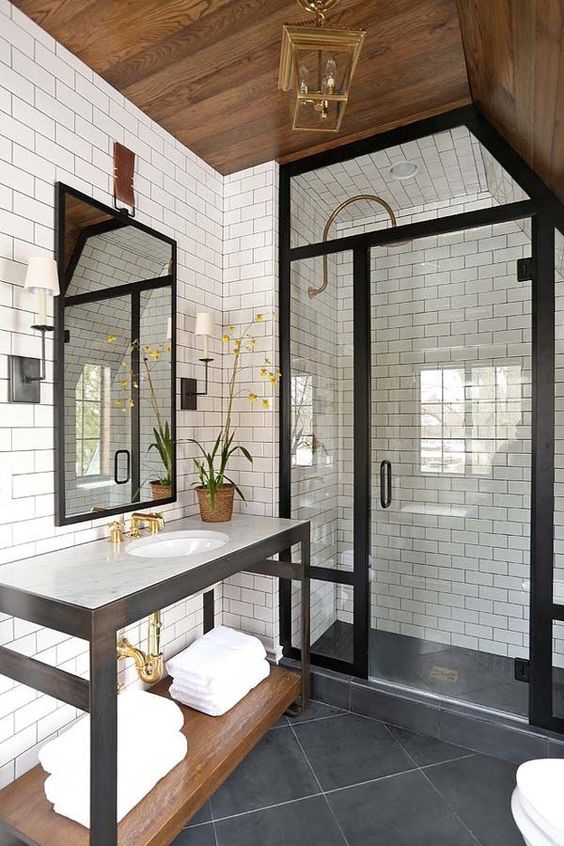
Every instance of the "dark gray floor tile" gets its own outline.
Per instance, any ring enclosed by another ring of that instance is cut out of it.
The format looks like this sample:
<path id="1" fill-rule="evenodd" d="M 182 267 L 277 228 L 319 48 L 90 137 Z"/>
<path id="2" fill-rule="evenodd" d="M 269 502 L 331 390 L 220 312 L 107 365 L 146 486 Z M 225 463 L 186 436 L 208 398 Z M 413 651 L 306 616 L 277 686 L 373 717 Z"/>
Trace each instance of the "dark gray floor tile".
<path id="1" fill-rule="evenodd" d="M 346 710 L 317 701 L 312 700 L 310 707 L 304 714 L 294 717 L 289 718 L 290 724 L 293 725 L 310 720 L 340 715 L 347 712 Z"/>
<path id="2" fill-rule="evenodd" d="M 409 698 L 387 693 L 372 687 L 368 684 L 353 683 L 351 687 L 351 710 L 356 713 L 367 715 L 376 719 L 434 737 L 439 737 L 440 714 L 439 707 L 434 705 L 428 705 Z"/>
<path id="3" fill-rule="evenodd" d="M 329 801 L 350 846 L 441 846 L 478 846 L 461 822 L 419 772 L 415 771 L 328 794 Z"/>
<path id="4" fill-rule="evenodd" d="M 443 742 L 434 738 L 415 733 L 393 726 L 387 726 L 395 738 L 415 761 L 418 766 L 423 766 L 451 760 L 472 753 L 468 749 Z"/>
<path id="5" fill-rule="evenodd" d="M 216 823 L 216 830 L 219 846 L 307 846 L 347 846 L 324 797 L 314 797 L 300 801 L 239 816 Z"/>
<path id="6" fill-rule="evenodd" d="M 466 747 L 485 754 L 490 755 L 518 764 L 530 759 L 546 757 L 548 746 L 546 738 L 519 729 L 501 725 L 496 723 L 463 716 L 457 713 L 442 711 L 440 721 L 440 738 L 445 742 Z"/>
<path id="7" fill-rule="evenodd" d="M 284 715 L 271 727 L 274 728 L 286 727 L 289 725 L 289 721 L 288 716 Z"/>
<path id="8" fill-rule="evenodd" d="M 324 790 L 342 787 L 386 775 L 413 769 L 414 765 L 398 743 L 392 738 L 384 725 L 352 714 L 347 714 L 327 719 L 303 723 L 295 726 L 294 730 Z"/>
<path id="9" fill-rule="evenodd" d="M 290 727 L 269 731 L 263 739 L 242 762 L 235 771 L 213 796 L 211 800 L 213 818 L 215 819 L 305 797 L 319 792 L 318 785 Z"/>
<path id="10" fill-rule="evenodd" d="M 185 829 L 173 842 L 170 846 L 216 846 L 215 836 L 212 824 L 205 824 Z"/>
<path id="11" fill-rule="evenodd" d="M 210 802 L 208 800 L 205 804 L 200 811 L 195 814 L 188 824 L 188 826 L 198 825 L 204 823 L 211 821 L 212 818 Z"/>
<path id="12" fill-rule="evenodd" d="M 515 784 L 516 767 L 511 763 L 480 755 L 476 755 L 472 757 L 439 765 L 426 770 L 425 774 L 432 782 L 444 798 L 471 830 L 480 842 L 481 846 L 523 846 L 523 841 L 513 821 L 510 808 L 511 795 Z"/>
<path id="13" fill-rule="evenodd" d="M 312 672 L 312 696 L 318 701 L 338 707 L 346 710 L 350 710 L 350 678 L 345 676 L 339 677 L 326 672 Z"/>

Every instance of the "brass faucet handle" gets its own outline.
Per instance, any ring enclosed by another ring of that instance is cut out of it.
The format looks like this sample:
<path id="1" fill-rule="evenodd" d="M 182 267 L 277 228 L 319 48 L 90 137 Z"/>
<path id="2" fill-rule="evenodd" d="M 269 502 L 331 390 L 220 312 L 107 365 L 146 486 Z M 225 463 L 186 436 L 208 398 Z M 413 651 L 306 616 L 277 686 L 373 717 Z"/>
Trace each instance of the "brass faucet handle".
<path id="1" fill-rule="evenodd" d="M 129 528 L 129 536 L 134 539 L 139 538 L 140 536 L 140 528 L 139 524 L 140 520 L 140 515 L 133 514 L 130 519 Z"/>
<path id="2" fill-rule="evenodd" d="M 152 513 L 154 514 L 147 515 L 151 534 L 157 534 L 164 529 L 165 521 L 163 515 L 160 513 Z"/>
<path id="3" fill-rule="evenodd" d="M 114 544 L 119 545 L 122 539 L 122 535 L 125 528 L 123 522 L 119 521 L 114 521 L 108 524 L 109 528 L 109 541 Z"/>

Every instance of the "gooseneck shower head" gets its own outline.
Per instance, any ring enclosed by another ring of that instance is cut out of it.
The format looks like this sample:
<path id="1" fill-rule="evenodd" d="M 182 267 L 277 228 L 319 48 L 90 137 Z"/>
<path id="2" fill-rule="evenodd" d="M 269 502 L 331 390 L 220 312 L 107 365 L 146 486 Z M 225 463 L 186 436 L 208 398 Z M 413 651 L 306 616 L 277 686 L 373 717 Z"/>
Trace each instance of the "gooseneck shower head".
<path id="1" fill-rule="evenodd" d="M 392 226 L 397 226 L 397 220 L 393 210 L 387 202 L 377 195 L 366 194 L 362 194 L 351 197 L 344 201 L 332 212 L 327 221 L 324 228 L 322 240 L 327 241 L 330 228 L 336 218 L 344 208 L 355 202 L 364 201 L 369 201 L 374 202 L 382 206 L 388 213 Z M 307 296 L 311 299 L 325 291 L 328 285 L 328 266 L 327 255 L 323 255 L 323 284 L 318 288 L 309 287 Z"/>

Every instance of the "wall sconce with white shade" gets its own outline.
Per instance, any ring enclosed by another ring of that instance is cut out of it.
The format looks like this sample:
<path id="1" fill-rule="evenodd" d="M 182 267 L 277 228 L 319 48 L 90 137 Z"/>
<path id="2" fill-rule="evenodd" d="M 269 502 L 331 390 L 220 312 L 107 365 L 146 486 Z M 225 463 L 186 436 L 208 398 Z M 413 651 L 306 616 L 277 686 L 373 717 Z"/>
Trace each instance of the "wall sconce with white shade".
<path id="1" fill-rule="evenodd" d="M 199 312 L 196 316 L 196 324 L 194 333 L 196 337 L 203 337 L 203 342 L 204 352 L 203 357 L 198 360 L 204 364 L 205 370 L 205 376 L 204 391 L 197 391 L 197 380 L 189 378 L 181 378 L 181 410 L 197 410 L 197 397 L 207 395 L 208 391 L 208 368 L 213 359 L 209 354 L 209 338 L 214 336 L 215 330 L 215 323 L 213 314 L 208 312 Z"/>
<path id="2" fill-rule="evenodd" d="M 40 403 L 40 383 L 46 379 L 46 333 L 54 331 L 54 326 L 47 322 L 47 296 L 59 296 L 59 284 L 57 264 L 55 260 L 42 256 L 29 258 L 24 285 L 24 289 L 38 295 L 38 320 L 30 328 L 41 333 L 41 359 L 18 356 L 9 356 L 10 380 L 10 391 L 9 398 L 10 402 L 34 403 Z"/>

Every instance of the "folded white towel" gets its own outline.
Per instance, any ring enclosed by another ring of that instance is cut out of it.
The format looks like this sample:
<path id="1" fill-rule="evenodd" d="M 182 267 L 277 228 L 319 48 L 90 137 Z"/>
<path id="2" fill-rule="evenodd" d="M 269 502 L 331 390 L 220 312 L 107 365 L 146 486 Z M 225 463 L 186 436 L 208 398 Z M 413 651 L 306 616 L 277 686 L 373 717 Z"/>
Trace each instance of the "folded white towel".
<path id="1" fill-rule="evenodd" d="M 217 645 L 218 647 L 247 652 L 262 658 L 266 658 L 266 651 L 261 641 L 257 637 L 239 631 L 232 628 L 220 625 L 213 628 L 203 636 L 210 643 Z"/>
<path id="2" fill-rule="evenodd" d="M 142 691 L 134 690 L 122 693 L 118 698 L 118 758 L 124 762 L 139 743 L 139 738 L 148 728 L 156 745 L 165 737 L 176 737 L 184 722 L 184 715 L 175 703 L 166 698 Z M 47 772 L 63 771 L 83 768 L 88 769 L 90 756 L 90 717 L 86 714 L 68 730 L 40 749 L 38 756 L 41 764 Z"/>
<path id="3" fill-rule="evenodd" d="M 212 695 L 198 694 L 185 687 L 175 679 L 169 690 L 171 696 L 178 701 L 194 709 L 212 716 L 221 716 L 233 707 L 270 674 L 270 666 L 267 660 L 263 660 L 257 664 L 253 673 L 238 679 L 233 679 L 231 684 L 218 693 Z"/>
<path id="4" fill-rule="evenodd" d="M 190 679 L 192 685 L 203 693 L 208 692 L 219 679 L 222 684 L 231 684 L 230 680 L 235 679 L 251 665 L 257 661 L 266 657 L 266 652 L 262 644 L 258 639 L 225 627 L 220 627 L 212 630 L 167 662 L 167 672 L 175 678 L 180 676 L 186 680 Z"/>
<path id="5" fill-rule="evenodd" d="M 133 754 L 124 762 L 120 760 L 118 766 L 117 817 L 119 821 L 142 800 L 156 784 L 187 755 L 187 741 L 183 734 L 176 732 L 171 736 L 154 744 L 154 738 L 150 737 L 147 743 L 137 747 L 137 754 Z M 51 774 L 45 781 L 45 793 L 47 798 L 54 806 L 55 812 L 71 819 L 88 828 L 90 823 L 90 776 L 88 770 L 82 770 Z"/>
<path id="6" fill-rule="evenodd" d="M 222 675 L 215 678 L 210 678 L 205 685 L 201 683 L 200 678 L 184 671 L 178 671 L 173 677 L 174 683 L 197 696 L 220 696 L 227 690 L 248 680 L 251 684 L 267 659 L 255 657 L 242 662 L 236 661 L 226 669 Z"/>

